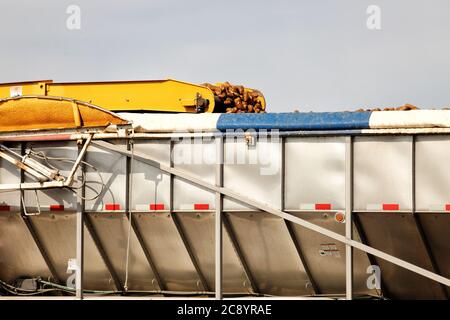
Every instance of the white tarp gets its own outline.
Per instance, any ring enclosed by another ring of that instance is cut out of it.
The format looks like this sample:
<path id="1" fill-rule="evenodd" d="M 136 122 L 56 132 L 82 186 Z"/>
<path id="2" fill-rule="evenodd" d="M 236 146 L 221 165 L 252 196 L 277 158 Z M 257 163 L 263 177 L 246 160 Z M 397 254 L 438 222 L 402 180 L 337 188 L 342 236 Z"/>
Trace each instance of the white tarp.
<path id="1" fill-rule="evenodd" d="M 450 110 L 412 110 L 410 111 L 380 111 L 372 112 L 369 122 L 369 128 L 374 129 L 408 128 L 450 128 Z"/>
<path id="2" fill-rule="evenodd" d="M 192 114 L 188 113 L 184 114 L 169 114 L 147 113 L 117 113 L 123 118 L 133 123 L 133 127 L 136 132 L 144 133 L 149 132 L 170 132 L 185 131 L 192 132 L 217 131 L 217 122 L 220 115 L 219 113 L 212 113 Z"/>

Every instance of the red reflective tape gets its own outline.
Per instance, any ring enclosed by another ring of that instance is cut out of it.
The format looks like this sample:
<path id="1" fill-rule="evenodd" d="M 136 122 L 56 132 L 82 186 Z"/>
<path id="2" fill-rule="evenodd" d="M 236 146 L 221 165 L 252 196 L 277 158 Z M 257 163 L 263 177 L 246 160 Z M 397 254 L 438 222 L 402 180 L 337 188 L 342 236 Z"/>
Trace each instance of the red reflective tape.
<path id="1" fill-rule="evenodd" d="M 315 210 L 331 210 L 331 204 L 315 204 Z"/>
<path id="2" fill-rule="evenodd" d="M 400 209 L 399 204 L 383 204 L 382 207 L 383 210 L 398 210 Z"/>
<path id="3" fill-rule="evenodd" d="M 150 204 L 150 210 L 163 210 L 165 209 L 165 205 L 163 204 Z"/>
<path id="4" fill-rule="evenodd" d="M 450 211 L 450 204 L 446 204 L 445 206 L 445 210 L 448 211 Z"/>
<path id="5" fill-rule="evenodd" d="M 194 210 L 208 210 L 209 208 L 209 204 L 194 204 Z"/>
<path id="6" fill-rule="evenodd" d="M 120 204 L 106 204 L 105 206 L 105 210 L 109 210 L 112 211 L 116 210 L 120 210 Z"/>
<path id="7" fill-rule="evenodd" d="M 64 211 L 64 205 L 54 204 L 55 205 L 50 205 L 50 210 L 53 211 Z"/>
<path id="8" fill-rule="evenodd" d="M 8 205 L 0 205 L 0 211 L 10 211 L 10 206 Z"/>

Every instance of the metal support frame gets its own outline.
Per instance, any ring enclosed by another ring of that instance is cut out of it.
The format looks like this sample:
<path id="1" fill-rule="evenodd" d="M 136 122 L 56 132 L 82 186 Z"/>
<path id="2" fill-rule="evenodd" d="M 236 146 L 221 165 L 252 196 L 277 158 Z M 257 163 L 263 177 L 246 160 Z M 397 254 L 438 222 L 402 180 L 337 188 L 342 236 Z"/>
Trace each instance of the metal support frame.
<path id="1" fill-rule="evenodd" d="M 146 245 L 141 233 L 134 219 L 130 219 L 130 214 L 133 215 L 131 212 L 131 203 L 130 186 L 131 182 L 130 175 L 132 171 L 131 165 L 132 167 L 131 157 L 126 157 L 126 185 L 125 187 L 126 193 L 125 214 L 128 220 L 131 224 L 132 230 L 138 240 L 139 244 L 143 251 L 150 268 L 153 273 L 158 286 L 160 290 L 164 291 L 166 288 L 162 279 L 157 269 L 153 258 L 151 253 L 149 249 Z M 131 147 L 130 143 L 132 143 L 131 140 L 126 140 L 127 146 L 127 150 L 130 151 Z"/>
<path id="2" fill-rule="evenodd" d="M 222 224 L 223 214 L 222 210 L 223 204 L 223 200 L 221 192 L 216 192 L 215 197 L 215 298 L 219 300 L 223 298 L 223 229 Z M 223 137 L 215 137 L 216 151 L 216 161 L 215 184 L 218 188 L 223 186 L 223 176 L 224 144 Z"/>
<path id="3" fill-rule="evenodd" d="M 20 213 L 21 217 L 27 228 L 42 257 L 51 275 L 54 279 L 57 284 L 62 284 L 61 280 L 58 276 L 55 268 L 46 250 L 39 237 L 29 216 L 26 215 L 25 212 L 26 211 L 24 201 L 20 201 Z M 25 172 L 21 168 L 20 173 L 20 184 L 24 183 L 25 177 Z M 22 156 L 25 151 L 25 143 L 20 143 L 21 151 Z M 24 199 L 24 195 L 25 191 L 20 189 L 20 195 L 21 199 Z"/>
<path id="4" fill-rule="evenodd" d="M 353 228 L 352 221 L 353 199 L 353 141 L 351 136 L 347 136 L 345 140 L 345 201 L 345 236 L 348 241 L 353 241 Z M 353 271 L 353 247 L 350 243 L 346 243 L 346 299 L 349 300 L 353 299 L 353 279 L 354 275 Z"/>
<path id="5" fill-rule="evenodd" d="M 167 289 L 159 273 L 153 260 L 152 254 L 146 245 L 141 233 L 134 219 L 132 219 L 131 223 L 132 229 L 143 251 L 147 261 L 154 275 L 157 284 L 161 291 L 163 291 L 167 290 Z"/>
<path id="6" fill-rule="evenodd" d="M 81 186 L 83 187 L 77 191 L 77 202 L 76 225 L 76 263 L 77 267 L 75 272 L 76 274 L 75 282 L 76 290 L 76 298 L 83 299 L 83 291 L 84 269 L 84 233 L 85 197 L 85 186 Z M 79 153 L 81 153 L 83 149 L 79 145 Z M 83 175 L 81 171 L 81 176 Z M 84 155 L 83 158 L 84 161 Z"/>
<path id="7" fill-rule="evenodd" d="M 272 207 L 223 187 L 219 187 L 204 181 L 184 171 L 163 164 L 157 161 L 150 156 L 135 151 L 133 156 L 140 161 L 144 162 L 161 170 L 172 175 L 175 175 L 181 179 L 187 181 L 207 190 L 218 193 L 244 203 L 258 209 L 275 215 L 335 240 L 373 255 L 390 262 L 401 267 L 448 286 L 450 286 L 450 279 L 408 262 L 352 239 L 351 235 L 348 237 L 319 226 L 281 210 Z M 129 157 L 131 156 L 130 152 L 120 147 L 104 141 L 97 141 L 93 143 L 100 148 L 120 153 Z M 350 210 L 349 205 L 345 210 Z M 350 291 L 347 287 L 347 294 Z"/>
<path id="8" fill-rule="evenodd" d="M 164 171 L 169 174 L 170 180 L 170 188 L 169 203 L 170 215 L 176 229 L 179 235 L 194 267 L 201 283 L 205 291 L 210 292 L 211 290 L 209 285 L 204 275 L 190 246 L 189 241 L 177 216 L 174 212 L 173 199 L 174 195 L 173 191 L 174 181 L 174 175 L 170 171 Z M 172 156 L 173 154 L 173 142 L 174 141 L 170 140 L 170 164 L 168 168 L 175 170 Z M 137 159 L 148 164 L 150 164 L 144 158 L 137 156 L 139 157 L 134 157 Z"/>
<path id="9" fill-rule="evenodd" d="M 287 220 L 283 220 L 286 227 L 291 240 L 295 248 L 300 260 L 302 266 L 306 274 L 311 285 L 315 295 L 320 294 L 320 290 L 311 273 L 305 257 L 298 242 L 294 229 L 291 223 Z M 286 138 L 281 136 L 281 198 L 281 210 L 285 212 L 285 181 L 286 167 L 285 146 Z"/>
<path id="10" fill-rule="evenodd" d="M 317 284 L 313 278 L 305 257 L 298 242 L 294 229 L 291 222 L 286 220 L 284 220 L 284 222 L 291 240 L 293 243 L 300 260 L 301 264 L 304 269 L 315 295 L 319 295 L 322 293 L 321 292 Z"/>
<path id="11" fill-rule="evenodd" d="M 100 239 L 97 234 L 97 233 L 88 213 L 85 213 L 84 219 L 84 223 L 89 233 L 92 238 L 96 248 L 100 255 L 105 265 L 113 280 L 115 286 L 118 291 L 123 291 L 123 286 L 121 283 L 120 279 L 117 274 L 102 244 Z"/>
<path id="12" fill-rule="evenodd" d="M 236 235 L 227 215 L 227 213 L 222 213 L 222 222 L 225 229 L 229 237 L 234 250 L 240 262 L 246 276 L 249 282 L 253 294 L 260 294 L 259 288 L 248 265 L 246 258 L 243 254 L 238 241 Z"/>
<path id="13" fill-rule="evenodd" d="M 428 240 L 426 236 L 419 218 L 416 213 L 416 168 L 416 136 L 412 134 L 412 183 L 412 216 L 418 233 L 425 250 L 433 272 L 437 274 L 441 274 L 435 258 L 433 254 Z M 449 296 L 445 287 L 441 282 L 440 287 L 444 296 L 448 301 Z"/>
<path id="14" fill-rule="evenodd" d="M 368 242 L 366 235 L 360 221 L 359 217 L 357 213 L 353 212 L 352 220 L 355 227 L 357 233 L 360 239 L 361 243 L 366 244 L 364 245 L 369 245 Z M 386 286 L 384 284 L 383 277 L 381 277 L 380 282 L 380 289 L 378 294 L 382 297 L 389 298 L 389 294 L 388 294 Z M 369 261 L 370 265 L 377 265 L 377 261 L 376 261 L 375 257 L 370 254 L 366 253 L 366 255 Z M 377 291 L 378 293 L 378 288 Z"/>
<path id="15" fill-rule="evenodd" d="M 31 182 L 27 183 L 21 182 L 18 184 L 0 184 L 0 190 L 4 191 L 27 190 L 38 190 L 71 187 L 73 183 L 75 174 L 79 168 L 81 162 L 85 155 L 93 137 L 93 133 L 87 136 L 85 144 L 80 149 L 76 160 L 67 178 L 66 179 L 58 174 L 52 181 L 42 181 L 42 179 L 50 179 L 44 173 L 46 171 L 52 171 L 54 175 L 54 170 L 52 170 L 35 161 L 28 160 L 27 162 L 18 161 L 6 153 L 0 151 L 0 156 L 9 162 L 21 169 L 21 171 L 26 171 L 40 181 L 38 182 Z M 13 152 L 0 144 L 0 150 L 3 148 L 11 153 Z M 24 149 L 21 152 L 22 158 L 24 155 Z"/>

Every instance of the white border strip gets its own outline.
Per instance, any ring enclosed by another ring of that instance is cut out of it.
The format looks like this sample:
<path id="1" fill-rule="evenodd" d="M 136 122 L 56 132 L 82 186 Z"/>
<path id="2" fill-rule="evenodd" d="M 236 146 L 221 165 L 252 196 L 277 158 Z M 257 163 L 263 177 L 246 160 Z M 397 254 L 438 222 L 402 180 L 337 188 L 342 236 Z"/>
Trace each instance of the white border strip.
<path id="1" fill-rule="evenodd" d="M 378 111 L 372 112 L 369 121 L 369 127 L 372 129 L 391 129 L 408 128 L 450 128 L 450 110 L 412 110 L 410 111 Z"/>

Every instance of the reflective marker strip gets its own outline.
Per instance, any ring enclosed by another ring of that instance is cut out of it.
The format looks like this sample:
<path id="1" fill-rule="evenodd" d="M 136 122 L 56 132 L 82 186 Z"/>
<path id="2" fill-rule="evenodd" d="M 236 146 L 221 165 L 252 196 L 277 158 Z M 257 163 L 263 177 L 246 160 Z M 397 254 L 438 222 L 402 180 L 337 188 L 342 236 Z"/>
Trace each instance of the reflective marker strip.
<path id="1" fill-rule="evenodd" d="M 450 204 L 431 204 L 433 205 L 429 205 L 428 210 L 433 211 L 449 211 L 450 209 Z"/>
<path id="2" fill-rule="evenodd" d="M 373 210 L 382 210 L 382 205 L 378 204 L 367 204 L 366 208 L 368 211 Z"/>
<path id="3" fill-rule="evenodd" d="M 331 204 L 315 204 L 315 209 L 318 210 L 331 210 Z"/>
<path id="4" fill-rule="evenodd" d="M 315 205 L 313 204 L 300 204 L 300 209 L 303 210 L 313 210 L 315 209 Z"/>
<path id="5" fill-rule="evenodd" d="M 120 204 L 105 204 L 105 210 L 111 211 L 120 210 Z"/>
<path id="6" fill-rule="evenodd" d="M 163 210 L 165 209 L 165 205 L 163 204 L 157 204 L 154 203 L 150 204 L 150 210 L 154 211 L 159 210 Z"/>
<path id="7" fill-rule="evenodd" d="M 209 210 L 209 204 L 194 204 L 194 210 Z"/>
<path id="8" fill-rule="evenodd" d="M 305 203 L 307 204 L 300 204 L 300 209 L 303 210 L 330 210 L 332 209 L 332 205 L 327 203 L 323 203 L 309 204 Z"/>
<path id="9" fill-rule="evenodd" d="M 180 210 L 184 210 L 188 211 L 195 210 L 209 210 L 210 207 L 209 204 L 195 203 L 197 204 L 182 204 L 179 206 Z"/>
<path id="10" fill-rule="evenodd" d="M 389 211 L 395 211 L 400 210 L 399 204 L 368 204 L 366 207 L 367 210 L 374 210 L 378 211 L 382 210 Z"/>
<path id="11" fill-rule="evenodd" d="M 398 210 L 400 209 L 399 204 L 383 204 L 382 209 L 385 210 L 394 210 L 392 211 Z"/>
<path id="12" fill-rule="evenodd" d="M 148 211 L 149 209 L 149 205 L 144 204 L 140 204 L 135 206 L 135 210 L 140 211 Z"/>
<path id="13" fill-rule="evenodd" d="M 51 204 L 49 208 L 50 210 L 51 211 L 64 211 L 64 205 L 56 204 L 52 205 Z"/>
<path id="14" fill-rule="evenodd" d="M 11 209 L 12 208 L 8 205 L 0 205 L 0 211 L 10 211 Z"/>
<path id="15" fill-rule="evenodd" d="M 154 211 L 163 210 L 165 209 L 165 205 L 161 203 L 156 203 L 158 204 L 152 203 L 150 204 L 144 204 L 136 205 L 135 208 L 136 210 L 141 211 Z"/>

